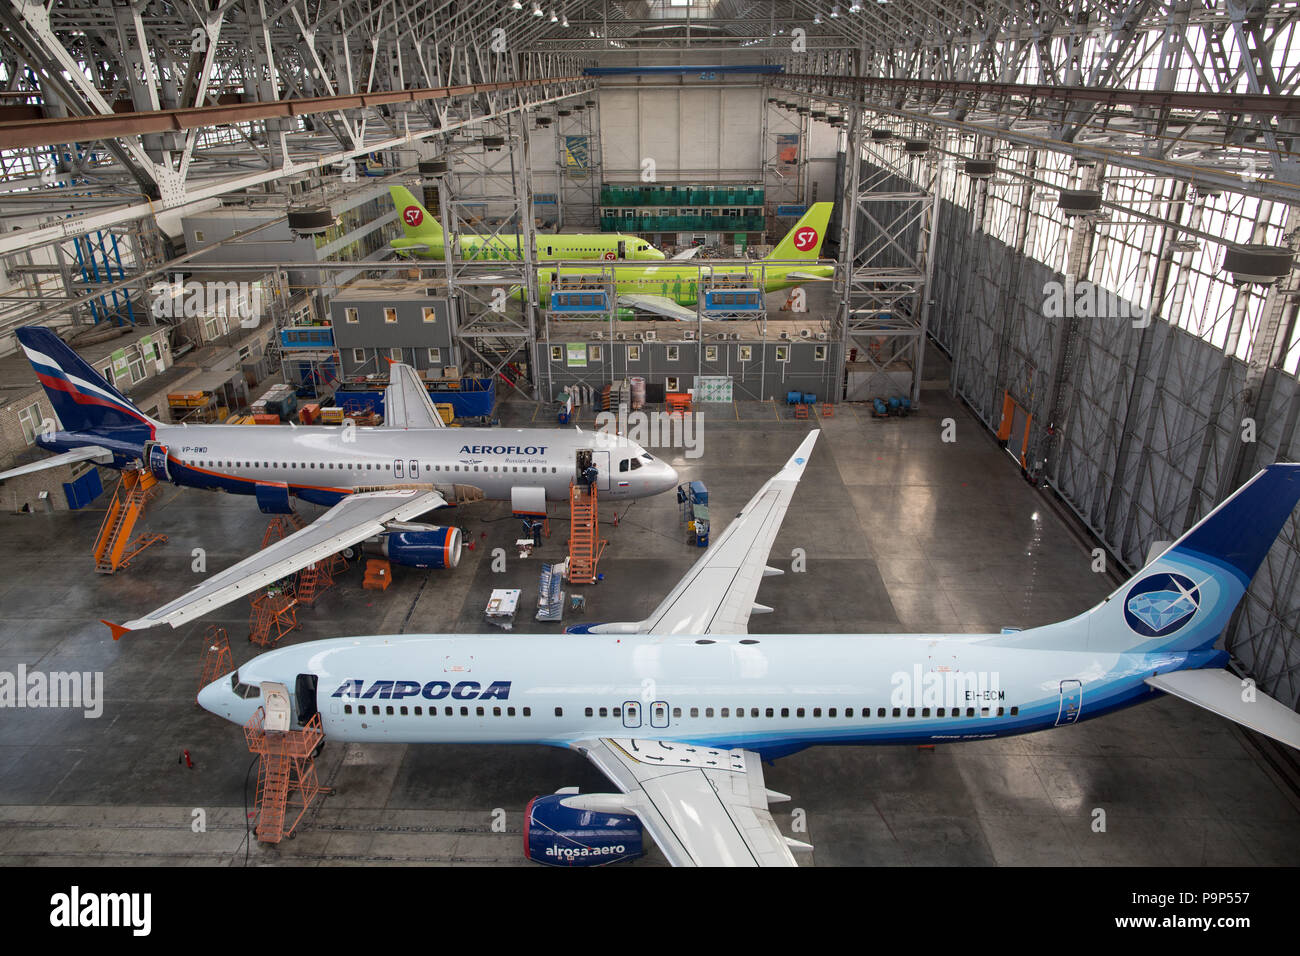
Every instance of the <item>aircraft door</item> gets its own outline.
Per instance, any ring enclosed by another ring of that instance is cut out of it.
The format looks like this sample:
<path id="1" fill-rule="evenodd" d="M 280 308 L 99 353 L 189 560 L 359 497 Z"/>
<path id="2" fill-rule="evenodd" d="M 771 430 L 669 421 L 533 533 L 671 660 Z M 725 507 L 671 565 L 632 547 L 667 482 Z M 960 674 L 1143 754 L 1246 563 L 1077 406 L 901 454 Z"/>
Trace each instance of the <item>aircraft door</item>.
<path id="1" fill-rule="evenodd" d="M 617 244 L 617 257 L 619 260 L 623 260 L 627 258 L 627 244 L 625 240 L 619 240 Z"/>
<path id="2" fill-rule="evenodd" d="M 1079 680 L 1072 679 L 1060 681 L 1060 706 L 1055 726 L 1075 723 L 1080 715 L 1082 706 L 1082 686 Z"/>
<path id="3" fill-rule="evenodd" d="M 652 728 L 667 728 L 669 724 L 669 708 L 667 703 L 663 701 L 655 701 L 650 706 L 650 724 Z"/>
<path id="4" fill-rule="evenodd" d="M 304 726 L 317 714 L 317 687 L 318 679 L 316 675 L 304 673 L 297 675 L 295 686 L 296 714 L 298 725 Z"/>
<path id="5" fill-rule="evenodd" d="M 622 714 L 624 727 L 632 729 L 639 728 L 642 722 L 639 702 L 635 701 L 625 701 Z"/>
<path id="6" fill-rule="evenodd" d="M 148 468 L 158 480 L 171 480 L 168 465 L 168 449 L 166 445 L 155 443 L 148 443 L 147 448 L 146 463 Z"/>
<path id="7" fill-rule="evenodd" d="M 404 468 L 402 460 L 399 459 L 394 461 L 393 465 L 394 475 L 395 478 L 404 478 Z"/>
<path id="8" fill-rule="evenodd" d="M 593 463 L 596 467 L 598 472 L 597 479 L 597 486 L 600 491 L 607 491 L 611 488 L 610 467 L 610 451 L 592 451 Z"/>
<path id="9" fill-rule="evenodd" d="M 413 480 L 418 478 L 420 472 L 419 469 L 419 462 L 416 460 L 410 460 L 408 463 L 408 475 Z"/>

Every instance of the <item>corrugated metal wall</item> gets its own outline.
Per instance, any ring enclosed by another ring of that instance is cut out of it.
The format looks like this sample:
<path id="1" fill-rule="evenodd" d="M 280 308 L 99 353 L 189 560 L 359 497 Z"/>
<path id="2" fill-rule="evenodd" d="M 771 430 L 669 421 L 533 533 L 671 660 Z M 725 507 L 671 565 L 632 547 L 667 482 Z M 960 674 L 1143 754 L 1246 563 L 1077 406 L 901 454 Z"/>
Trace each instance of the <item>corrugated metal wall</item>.
<path id="1" fill-rule="evenodd" d="M 1155 316 L 1145 330 L 1126 318 L 1081 317 L 1058 433 L 1058 464 L 1048 478 L 1078 516 L 1132 570 L 1142 565 L 1153 542 L 1174 540 L 1232 490 L 1232 477 L 1243 454 L 1249 471 L 1277 460 L 1295 460 L 1300 418 L 1300 390 L 1294 377 L 1274 369 L 1264 385 L 1271 397 L 1254 445 L 1242 446 L 1246 365 L 1216 346 Z M 971 211 L 941 198 L 937 210 L 938 241 L 930 329 L 935 340 L 952 355 L 956 390 L 991 430 L 997 427 L 1006 390 L 1034 415 L 1029 449 L 1041 457 L 1046 441 L 1051 402 L 1049 391 L 1068 319 L 1044 314 L 1045 283 L 1064 282 L 1064 275 L 982 232 L 972 233 Z M 1228 630 L 1227 647 L 1266 692 L 1300 710 L 1300 592 L 1300 537 L 1294 515 L 1271 551 Z M 903 179 L 884 178 L 881 189 L 910 188 Z M 882 175 L 884 170 L 865 163 L 867 175 Z"/>

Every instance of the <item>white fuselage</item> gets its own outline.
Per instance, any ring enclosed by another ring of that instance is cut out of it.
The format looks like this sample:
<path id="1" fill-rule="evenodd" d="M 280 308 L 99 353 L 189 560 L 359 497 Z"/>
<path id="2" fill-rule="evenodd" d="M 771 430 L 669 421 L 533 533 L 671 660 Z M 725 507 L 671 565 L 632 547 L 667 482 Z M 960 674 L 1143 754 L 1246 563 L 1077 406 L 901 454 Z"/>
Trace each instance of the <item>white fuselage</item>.
<path id="1" fill-rule="evenodd" d="M 333 639 L 272 651 L 242 665 L 236 676 L 241 688 L 276 680 L 301 695 L 300 675 L 307 675 L 316 685 L 316 703 L 327 739 L 363 742 L 530 743 L 562 746 L 593 737 L 642 737 L 733 747 L 778 754 L 821 743 L 891 743 L 969 740 L 1033 731 L 1098 715 L 1156 694 L 1142 682 L 1151 674 L 1202 664 L 1215 652 L 1138 654 L 1019 649 L 982 645 L 980 635 L 807 635 L 734 636 L 565 635 L 505 636 L 413 635 Z M 247 722 L 262 700 L 237 694 L 233 674 L 203 689 L 198 700 L 206 709 L 239 723 Z"/>
<path id="2" fill-rule="evenodd" d="M 603 497 L 630 499 L 656 494 L 674 488 L 678 477 L 672 466 L 649 455 L 639 445 L 615 435 L 569 429 L 436 428 L 414 429 L 320 426 L 201 426 L 159 426 L 156 440 L 167 448 L 168 477 L 180 484 L 251 494 L 259 483 L 286 483 L 292 495 L 329 505 L 355 490 L 407 484 L 470 485 L 480 489 L 486 498 L 508 500 L 516 487 L 543 488 L 549 500 L 567 499 L 570 483 L 580 479 L 576 467 L 578 450 L 590 450 L 598 472 L 597 487 Z"/>

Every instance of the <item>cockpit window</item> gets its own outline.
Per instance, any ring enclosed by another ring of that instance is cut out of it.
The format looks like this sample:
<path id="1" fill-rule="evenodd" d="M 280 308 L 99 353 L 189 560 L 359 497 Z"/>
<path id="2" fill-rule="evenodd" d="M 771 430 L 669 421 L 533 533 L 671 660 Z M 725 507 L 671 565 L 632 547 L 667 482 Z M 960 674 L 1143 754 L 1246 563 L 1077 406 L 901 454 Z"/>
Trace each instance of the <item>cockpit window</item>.
<path id="1" fill-rule="evenodd" d="M 260 696 L 260 687 L 257 685 L 242 684 L 239 680 L 238 670 L 231 673 L 231 681 L 232 691 L 238 696 L 244 699 L 254 699 Z"/>
<path id="2" fill-rule="evenodd" d="M 622 459 L 619 464 L 619 472 L 627 472 L 629 468 L 629 464 L 628 459 Z"/>
<path id="3" fill-rule="evenodd" d="M 630 466 L 632 470 L 636 470 L 642 467 L 641 463 L 638 459 L 634 458 L 630 460 Z"/>

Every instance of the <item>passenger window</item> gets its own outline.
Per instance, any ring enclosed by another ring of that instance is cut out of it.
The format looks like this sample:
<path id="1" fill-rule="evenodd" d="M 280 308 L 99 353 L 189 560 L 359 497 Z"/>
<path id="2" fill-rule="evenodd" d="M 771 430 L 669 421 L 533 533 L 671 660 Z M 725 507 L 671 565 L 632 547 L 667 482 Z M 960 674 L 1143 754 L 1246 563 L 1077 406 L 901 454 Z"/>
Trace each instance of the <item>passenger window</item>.
<path id="1" fill-rule="evenodd" d="M 942 707 L 936 708 L 936 717 L 940 718 L 945 717 L 946 709 Z"/>
<path id="2" fill-rule="evenodd" d="M 930 717 L 930 708 L 926 707 L 923 707 L 921 713 L 921 717 Z"/>
<path id="3" fill-rule="evenodd" d="M 916 707 L 908 707 L 907 710 L 907 717 L 912 718 L 910 717 L 915 717 L 916 713 Z"/>
<path id="4" fill-rule="evenodd" d="M 699 709 L 696 707 L 692 707 L 690 710 L 690 717 L 695 718 L 699 716 Z"/>
<path id="5" fill-rule="evenodd" d="M 837 708 L 829 708 L 827 714 L 828 718 L 835 718 L 837 715 Z"/>
<path id="6" fill-rule="evenodd" d="M 584 712 L 584 716 L 589 717 L 593 717 L 593 710 L 591 707 L 587 707 Z"/>
<path id="7" fill-rule="evenodd" d="M 680 719 L 682 715 L 681 708 L 673 708 L 673 715 L 674 719 Z"/>
<path id="8" fill-rule="evenodd" d="M 765 708 L 765 716 L 768 718 L 772 718 L 774 715 L 774 708 Z"/>
<path id="9" fill-rule="evenodd" d="M 1013 706 L 1010 710 L 1010 716 L 1018 716 L 1018 706 Z"/>
<path id="10" fill-rule="evenodd" d="M 469 716 L 469 710 L 467 706 L 462 706 L 460 709 L 460 716 Z"/>
<path id="11" fill-rule="evenodd" d="M 820 707 L 814 707 L 812 715 L 815 718 L 820 718 L 822 715 Z"/>
<path id="12" fill-rule="evenodd" d="M 901 716 L 901 709 L 896 707 L 892 709 L 892 716 L 896 718 Z"/>
<path id="13" fill-rule="evenodd" d="M 501 716 L 501 708 L 498 706 L 493 708 L 493 716 L 497 717 Z"/>
<path id="14" fill-rule="evenodd" d="M 729 708 L 723 707 L 720 711 L 720 716 L 723 718 L 730 717 Z"/>
<path id="15" fill-rule="evenodd" d="M 603 717 L 608 717 L 608 709 L 605 707 L 600 707 L 598 712 L 598 716 Z"/>
<path id="16" fill-rule="evenodd" d="M 392 705 L 387 705 L 386 710 L 386 714 L 390 716 L 394 715 L 394 709 Z"/>
<path id="17" fill-rule="evenodd" d="M 400 707 L 400 715 L 404 716 L 408 716 L 408 707 L 404 705 Z"/>
<path id="18" fill-rule="evenodd" d="M 563 712 L 562 707 L 556 707 L 554 710 L 554 715 L 557 717 L 563 717 Z"/>
<path id="19" fill-rule="evenodd" d="M 805 718 L 805 709 L 802 707 L 796 709 L 796 718 Z"/>
<path id="20" fill-rule="evenodd" d="M 853 718 L 853 708 L 846 708 L 844 715 L 847 718 Z"/>
<path id="21" fill-rule="evenodd" d="M 522 712 L 524 717 L 531 717 L 531 707 L 524 707 Z"/>
<path id="22" fill-rule="evenodd" d="M 349 704 L 344 704 L 344 714 L 352 714 L 352 706 Z"/>
<path id="23" fill-rule="evenodd" d="M 516 716 L 516 708 L 512 706 L 507 708 L 507 716 L 513 717 Z"/>
<path id="24" fill-rule="evenodd" d="M 485 716 L 485 708 L 479 705 L 476 709 L 476 716 L 480 717 Z"/>

